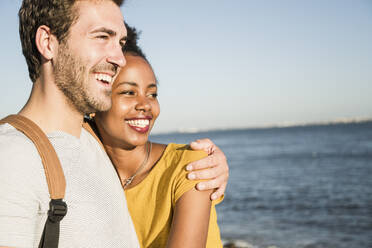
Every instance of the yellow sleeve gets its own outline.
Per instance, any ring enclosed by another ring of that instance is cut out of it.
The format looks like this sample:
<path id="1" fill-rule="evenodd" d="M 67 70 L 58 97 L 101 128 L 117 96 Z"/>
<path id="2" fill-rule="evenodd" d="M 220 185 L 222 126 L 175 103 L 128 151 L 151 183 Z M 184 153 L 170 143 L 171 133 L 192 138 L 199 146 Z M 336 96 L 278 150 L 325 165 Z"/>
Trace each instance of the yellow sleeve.
<path id="1" fill-rule="evenodd" d="M 201 181 L 202 180 L 191 180 L 187 179 L 188 170 L 187 172 L 186 170 L 186 166 L 190 163 L 201 159 L 207 156 L 207 153 L 203 151 L 196 151 L 190 150 L 192 149 L 185 145 L 184 149 L 180 155 L 179 158 L 175 171 L 174 186 L 173 193 L 174 191 L 174 198 L 173 196 L 174 202 L 173 201 L 174 206 L 175 204 L 180 197 L 186 192 L 193 188 L 197 183 Z"/>

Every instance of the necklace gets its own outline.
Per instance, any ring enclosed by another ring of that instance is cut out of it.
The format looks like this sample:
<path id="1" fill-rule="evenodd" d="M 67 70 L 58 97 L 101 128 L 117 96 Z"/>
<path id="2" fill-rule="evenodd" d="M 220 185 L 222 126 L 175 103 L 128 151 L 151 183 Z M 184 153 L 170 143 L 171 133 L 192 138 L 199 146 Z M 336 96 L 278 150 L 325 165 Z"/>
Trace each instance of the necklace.
<path id="1" fill-rule="evenodd" d="M 145 158 L 142 163 L 138 168 L 133 175 L 126 179 L 122 180 L 123 188 L 124 189 L 129 186 L 132 182 L 133 180 L 136 176 L 143 168 L 147 162 L 150 154 L 151 152 L 152 147 L 152 143 L 149 141 L 147 142 L 146 143 L 146 154 Z"/>

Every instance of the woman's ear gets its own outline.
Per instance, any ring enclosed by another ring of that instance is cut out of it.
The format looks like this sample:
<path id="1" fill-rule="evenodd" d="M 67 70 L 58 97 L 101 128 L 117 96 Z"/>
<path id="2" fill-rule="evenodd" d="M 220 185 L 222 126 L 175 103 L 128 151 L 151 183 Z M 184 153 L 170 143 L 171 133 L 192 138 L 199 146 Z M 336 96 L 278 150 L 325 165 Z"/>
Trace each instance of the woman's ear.
<path id="1" fill-rule="evenodd" d="M 42 58 L 46 60 L 52 60 L 56 55 L 58 51 L 58 45 L 59 43 L 56 37 L 51 32 L 49 27 L 45 25 L 40 25 L 42 26 L 39 26 L 36 32 L 36 35 L 35 40 L 36 46 Z"/>

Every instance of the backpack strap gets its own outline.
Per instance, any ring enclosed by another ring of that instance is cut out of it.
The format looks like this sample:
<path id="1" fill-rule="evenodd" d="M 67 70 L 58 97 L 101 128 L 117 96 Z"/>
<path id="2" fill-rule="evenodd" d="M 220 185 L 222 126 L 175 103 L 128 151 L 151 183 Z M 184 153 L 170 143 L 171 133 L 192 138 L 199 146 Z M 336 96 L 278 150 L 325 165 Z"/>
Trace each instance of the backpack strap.
<path id="1" fill-rule="evenodd" d="M 57 248 L 59 239 L 60 222 L 67 213 L 67 206 L 63 199 L 65 195 L 66 182 L 61 164 L 55 151 L 49 140 L 42 130 L 33 122 L 24 116 L 18 115 L 10 115 L 1 120 L 0 119 L 0 124 L 8 123 L 28 137 L 35 145 L 38 151 L 42 161 L 50 195 L 51 200 L 49 206 L 48 216 L 40 242 L 39 248 Z"/>
<path id="2" fill-rule="evenodd" d="M 82 125 L 84 129 L 90 133 L 97 141 L 100 145 L 103 150 L 105 151 L 104 145 L 100 139 L 97 134 L 98 133 L 96 125 L 94 122 L 94 120 L 85 120 Z"/>

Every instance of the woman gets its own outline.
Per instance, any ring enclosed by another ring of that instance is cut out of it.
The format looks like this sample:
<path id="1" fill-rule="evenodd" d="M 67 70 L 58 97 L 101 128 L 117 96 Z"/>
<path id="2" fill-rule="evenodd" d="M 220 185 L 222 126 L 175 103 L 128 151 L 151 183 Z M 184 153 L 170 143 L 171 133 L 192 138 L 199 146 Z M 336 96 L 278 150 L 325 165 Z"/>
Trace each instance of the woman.
<path id="1" fill-rule="evenodd" d="M 191 151 L 186 145 L 172 144 L 167 145 L 154 143 L 148 140 L 149 134 L 160 112 L 160 108 L 157 98 L 157 80 L 149 63 L 137 44 L 137 36 L 134 29 L 128 28 L 128 38 L 125 54 L 127 64 L 121 71 L 113 85 L 112 92 L 112 107 L 109 111 L 96 114 L 95 121 L 98 133 L 110 158 L 115 166 L 120 177 L 127 198 L 127 202 L 141 246 L 142 247 L 209 247 L 213 248 L 222 247 L 214 205 L 221 201 L 221 198 L 213 202 L 209 200 L 210 191 L 199 191 L 195 189 L 196 182 L 187 180 L 185 166 L 189 163 L 207 155 L 203 152 Z"/>

